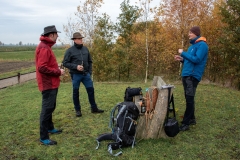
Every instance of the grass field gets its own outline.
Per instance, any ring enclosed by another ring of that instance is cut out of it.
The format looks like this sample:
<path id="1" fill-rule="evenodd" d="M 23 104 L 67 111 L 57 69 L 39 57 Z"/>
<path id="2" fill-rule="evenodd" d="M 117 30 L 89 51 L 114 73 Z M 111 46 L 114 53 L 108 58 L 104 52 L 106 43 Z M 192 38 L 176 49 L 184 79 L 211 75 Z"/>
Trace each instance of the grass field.
<path id="1" fill-rule="evenodd" d="M 35 50 L 31 50 L 33 51 L 21 51 L 5 52 L 0 52 L 0 61 L 34 61 L 35 55 Z M 63 58 L 65 51 L 64 49 L 53 49 L 53 51 L 56 57 L 58 62 L 61 62 Z"/>
<path id="2" fill-rule="evenodd" d="M 75 117 L 71 97 L 71 83 L 62 83 L 59 89 L 58 95 L 57 106 L 53 116 L 53 120 L 56 128 L 63 128 L 63 133 L 59 135 L 50 135 L 50 138 L 57 141 L 59 145 L 53 146 L 44 146 L 39 144 L 39 116 L 41 108 L 41 93 L 39 92 L 35 80 L 27 83 L 0 90 L 0 105 L 1 109 L 0 116 L 0 121 L 1 125 L 0 132 L 0 159 L 18 159 L 51 160 L 55 159 L 66 160 L 70 159 L 77 160 L 82 159 L 86 160 L 119 159 L 127 159 L 136 160 L 140 159 L 159 160 L 163 160 L 167 159 L 172 160 L 178 159 L 187 160 L 236 160 L 240 159 L 240 119 L 239 115 L 240 111 L 240 104 L 239 102 L 240 92 L 212 85 L 200 83 L 197 90 L 196 101 L 196 115 L 197 125 L 191 126 L 189 131 L 181 132 L 174 138 L 141 140 L 137 140 L 137 145 L 133 148 L 124 148 L 122 156 L 116 157 L 112 157 L 107 151 L 107 142 L 102 142 L 99 149 L 95 150 L 96 144 L 95 140 L 99 134 L 110 132 L 108 126 L 110 111 L 117 103 L 123 101 L 124 92 L 127 86 L 146 88 L 150 86 L 150 82 L 146 84 L 140 82 L 130 83 L 95 83 L 96 99 L 97 103 L 100 108 L 106 111 L 102 114 L 92 114 L 87 100 L 87 94 L 82 85 L 80 90 L 82 110 L 83 116 L 79 118 Z M 174 91 L 175 101 L 175 105 L 177 109 L 177 118 L 180 122 L 185 109 L 185 105 L 182 86 L 180 82 L 171 82 L 176 87 Z"/>

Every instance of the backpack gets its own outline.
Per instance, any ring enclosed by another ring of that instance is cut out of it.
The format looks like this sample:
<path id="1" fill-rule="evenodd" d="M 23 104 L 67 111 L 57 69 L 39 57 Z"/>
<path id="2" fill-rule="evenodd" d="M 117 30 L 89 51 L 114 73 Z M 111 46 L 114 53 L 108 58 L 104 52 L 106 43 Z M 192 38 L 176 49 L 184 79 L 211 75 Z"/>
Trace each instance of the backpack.
<path id="1" fill-rule="evenodd" d="M 175 111 L 174 100 L 173 94 L 171 95 L 170 96 L 171 89 L 172 88 L 168 87 L 168 102 L 167 113 L 164 125 L 164 129 L 167 136 L 170 137 L 174 137 L 179 133 L 179 129 L 178 122 L 176 119 L 176 115 Z M 173 111 L 173 117 L 171 117 L 169 116 L 169 112 L 170 112 Z M 171 105 L 169 104 L 172 104 L 172 108 L 170 108 Z"/>
<path id="2" fill-rule="evenodd" d="M 127 87 L 125 91 L 124 101 L 126 102 L 127 101 L 134 101 L 134 96 L 138 96 L 138 95 L 142 96 L 142 88 L 141 87 L 135 88 L 133 88 Z"/>
<path id="3" fill-rule="evenodd" d="M 111 155 L 116 156 L 117 156 L 123 153 L 121 151 L 113 155 L 113 150 L 121 149 L 123 147 L 134 146 L 135 144 L 135 137 L 137 124 L 137 120 L 139 116 L 139 110 L 135 104 L 134 102 L 123 102 L 118 104 L 112 109 L 112 111 L 110 117 L 110 121 L 109 126 L 112 130 L 112 133 L 106 133 L 101 135 L 96 139 L 97 141 L 97 145 L 96 149 L 98 149 L 100 145 L 100 142 L 104 140 L 111 140 L 115 141 L 111 143 L 108 143 L 108 151 Z M 116 110 L 118 113 L 115 115 Z"/>

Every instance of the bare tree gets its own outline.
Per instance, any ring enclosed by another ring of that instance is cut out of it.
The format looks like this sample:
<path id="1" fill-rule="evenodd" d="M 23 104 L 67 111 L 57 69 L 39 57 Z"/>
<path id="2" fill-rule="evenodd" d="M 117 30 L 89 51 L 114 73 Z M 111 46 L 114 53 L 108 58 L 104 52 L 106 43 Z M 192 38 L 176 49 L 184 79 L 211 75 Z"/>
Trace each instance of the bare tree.
<path id="1" fill-rule="evenodd" d="M 150 20 L 150 16 L 153 10 L 152 9 L 151 7 L 150 9 L 150 4 L 152 0 L 139 0 L 140 10 L 141 15 L 140 19 L 140 21 L 142 17 L 142 20 L 145 24 L 145 46 L 146 58 L 145 75 L 145 83 L 147 83 L 148 72 L 149 64 L 149 34 L 148 29 L 149 31 L 148 26 L 149 28 L 148 24 Z"/>
<path id="2" fill-rule="evenodd" d="M 94 30 L 97 23 L 98 12 L 98 8 L 100 8 L 102 3 L 103 3 L 103 0 L 85 0 L 84 2 L 80 1 L 80 4 L 82 5 L 77 6 L 77 11 L 73 14 L 76 16 L 74 20 L 72 17 L 68 17 L 68 21 L 66 25 L 63 25 L 63 29 L 65 33 L 65 34 L 69 40 L 66 41 L 70 42 L 69 41 L 72 36 L 74 32 L 80 32 L 85 38 L 84 37 L 84 42 L 90 46 L 90 51 L 92 48 L 93 38 L 94 34 Z M 62 42 L 65 40 L 61 39 L 59 40 Z M 72 40 L 71 43 L 73 43 Z"/>
<path id="3" fill-rule="evenodd" d="M 70 17 L 68 17 L 68 21 L 66 25 L 63 25 L 63 32 L 64 30 L 66 37 L 67 35 L 67 40 L 63 41 L 65 40 L 62 39 L 58 40 L 63 43 L 65 42 L 66 43 L 73 44 L 73 41 L 70 40 L 74 32 L 76 32 L 78 29 L 78 24 Z"/>
<path id="4" fill-rule="evenodd" d="M 75 14 L 78 18 L 77 23 L 78 29 L 85 37 L 85 43 L 86 41 L 89 45 L 91 50 L 94 36 L 94 31 L 97 24 L 97 18 L 99 13 L 98 10 L 103 2 L 103 0 L 87 0 L 83 3 L 79 2 L 84 5 L 81 6 L 80 4 L 77 8 L 77 12 Z"/>

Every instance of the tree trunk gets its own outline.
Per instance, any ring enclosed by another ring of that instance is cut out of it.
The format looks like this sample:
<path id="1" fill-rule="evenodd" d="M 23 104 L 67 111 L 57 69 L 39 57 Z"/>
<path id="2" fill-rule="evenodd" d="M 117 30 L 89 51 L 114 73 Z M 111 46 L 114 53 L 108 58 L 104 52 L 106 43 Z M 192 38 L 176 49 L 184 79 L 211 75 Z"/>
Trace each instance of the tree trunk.
<path id="1" fill-rule="evenodd" d="M 147 139 L 151 138 L 154 139 L 163 138 L 167 137 L 164 130 L 164 123 L 166 116 L 168 104 L 168 89 L 166 88 L 161 87 L 166 85 L 166 83 L 159 77 L 155 76 L 152 83 L 152 86 L 156 86 L 158 89 L 158 97 L 154 112 L 151 113 L 153 114 L 141 113 L 141 114 L 139 119 L 136 133 L 136 138 L 139 139 Z M 138 102 L 140 98 L 136 97 L 135 98 L 135 102 L 139 108 L 140 112 L 141 112 L 141 108 Z M 174 92 L 173 91 L 173 87 L 171 87 L 171 92 Z M 169 94 L 171 95 L 173 93 Z"/>

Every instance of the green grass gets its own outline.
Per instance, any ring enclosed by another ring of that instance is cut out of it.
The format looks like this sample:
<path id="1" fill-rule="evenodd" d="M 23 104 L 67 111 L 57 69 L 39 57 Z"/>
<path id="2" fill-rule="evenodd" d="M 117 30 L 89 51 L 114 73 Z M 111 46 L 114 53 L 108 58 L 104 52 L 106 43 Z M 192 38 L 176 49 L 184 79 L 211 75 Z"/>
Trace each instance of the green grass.
<path id="1" fill-rule="evenodd" d="M 35 55 L 35 50 L 30 50 L 32 51 L 20 51 L 4 52 L 0 52 L 0 61 L 34 61 Z M 63 58 L 65 51 L 64 49 L 53 49 L 53 51 L 56 57 L 58 62 L 61 62 Z"/>
<path id="2" fill-rule="evenodd" d="M 0 46 L 0 52 L 5 52 L 20 51 L 26 51 L 35 50 L 36 46 Z"/>
<path id="3" fill-rule="evenodd" d="M 33 51 L 35 50 L 37 46 L 35 45 L 29 46 L 24 45 L 20 46 L 0 46 L 0 52 L 7 52 L 22 51 Z M 52 45 L 52 49 L 62 49 L 66 47 L 64 46 L 58 46 L 54 45 L 53 47 Z"/>
<path id="4" fill-rule="evenodd" d="M 59 135 L 49 135 L 52 139 L 57 141 L 59 145 L 53 146 L 44 146 L 39 144 L 39 116 L 41 109 L 41 93 L 39 92 L 35 80 L 24 84 L 10 87 L 0 90 L 0 105 L 1 109 L 0 116 L 0 121 L 1 125 L 0 132 L 0 159 L 38 159 L 43 160 L 62 159 L 95 159 L 99 160 L 106 159 L 113 159 L 107 152 L 107 142 L 102 142 L 99 149 L 95 150 L 96 144 L 95 140 L 99 134 L 110 132 L 108 126 L 110 111 L 117 103 L 123 101 L 124 94 L 126 87 L 142 87 L 144 91 L 151 83 L 144 84 L 139 82 L 131 83 L 95 83 L 96 99 L 97 103 L 100 108 L 106 111 L 102 114 L 91 114 L 86 92 L 82 85 L 80 90 L 81 98 L 82 112 L 83 116 L 79 118 L 75 117 L 71 96 L 71 83 L 62 83 L 59 89 L 57 103 L 57 107 L 53 115 L 53 120 L 56 128 L 63 128 L 63 133 Z M 197 90 L 196 100 L 196 111 L 197 125 L 191 126 L 189 131 L 179 133 L 175 138 L 169 138 L 153 139 L 137 141 L 137 145 L 133 148 L 124 148 L 122 155 L 114 159 L 146 159 L 152 160 L 171 159 L 193 160 L 197 159 L 201 160 L 236 159 L 240 159 L 240 116 L 239 118 L 240 105 L 239 100 L 240 92 L 212 85 L 206 85 L 200 83 Z M 177 109 L 177 119 L 181 121 L 180 117 L 183 113 L 185 109 L 185 104 L 182 85 L 178 82 L 174 82 L 175 88 L 174 92 L 175 100 L 175 105 Z"/>
<path id="5" fill-rule="evenodd" d="M 33 61 L 34 59 L 34 51 L 14 51 L 12 52 L 0 52 L 0 58 L 2 61 L 5 60 L 23 61 Z"/>

